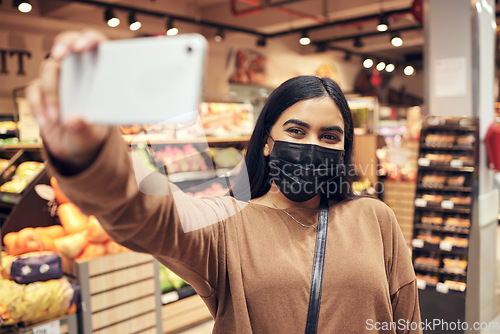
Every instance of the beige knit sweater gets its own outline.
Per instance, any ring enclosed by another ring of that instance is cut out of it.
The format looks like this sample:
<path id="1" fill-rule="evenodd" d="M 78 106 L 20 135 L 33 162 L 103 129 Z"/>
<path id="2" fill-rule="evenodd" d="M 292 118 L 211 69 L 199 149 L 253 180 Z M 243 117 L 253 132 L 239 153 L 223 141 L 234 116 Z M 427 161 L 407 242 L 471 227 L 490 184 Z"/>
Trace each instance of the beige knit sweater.
<path id="1" fill-rule="evenodd" d="M 108 232 L 116 241 L 133 250 L 152 254 L 161 262 L 191 284 L 206 303 L 215 320 L 214 333 L 304 333 L 305 328 L 316 236 L 315 229 L 302 227 L 280 210 L 252 203 L 247 203 L 228 197 L 210 197 L 199 199 L 186 196 L 164 181 L 165 177 L 135 173 L 126 145 L 117 130 L 111 133 L 94 163 L 86 171 L 74 176 L 64 176 L 54 165 L 50 165 L 64 192 L 87 214 L 95 214 Z M 318 333 L 420 333 L 421 331 L 407 331 L 412 322 L 417 323 L 420 319 L 416 282 L 410 254 L 393 212 L 383 202 L 373 199 L 362 198 L 331 205 Z M 289 213 L 304 224 L 317 224 L 317 209 L 290 208 Z M 157 194 L 146 194 L 139 190 L 138 183 L 148 192 Z"/>

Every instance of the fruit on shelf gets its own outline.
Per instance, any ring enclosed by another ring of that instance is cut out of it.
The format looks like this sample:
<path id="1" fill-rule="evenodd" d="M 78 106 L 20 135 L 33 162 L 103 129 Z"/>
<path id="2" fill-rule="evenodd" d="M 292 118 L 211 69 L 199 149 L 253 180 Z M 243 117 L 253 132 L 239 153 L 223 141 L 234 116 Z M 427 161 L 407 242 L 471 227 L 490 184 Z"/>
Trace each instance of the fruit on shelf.
<path id="1" fill-rule="evenodd" d="M 67 235 L 54 240 L 54 242 L 58 252 L 68 258 L 75 258 L 83 252 L 88 243 L 86 236 L 86 232 L 84 231 L 78 233 Z"/>
<path id="2" fill-rule="evenodd" d="M 89 218 L 87 228 L 87 238 L 90 242 L 103 243 L 107 242 L 107 241 L 111 240 L 110 236 L 106 233 L 102 226 L 99 222 L 95 216 L 91 215 Z"/>
<path id="3" fill-rule="evenodd" d="M 22 178 L 25 177 L 31 177 L 35 176 L 44 168 L 44 164 L 40 162 L 34 161 L 27 161 L 18 165 L 16 169 L 15 175 Z"/>
<path id="4" fill-rule="evenodd" d="M 160 287 L 163 293 L 164 292 L 171 290 L 177 290 L 184 286 L 188 284 L 185 281 L 162 264 L 159 264 L 159 273 Z"/>
<path id="5" fill-rule="evenodd" d="M 42 171 L 44 167 L 43 163 L 35 161 L 27 161 L 20 164 L 16 167 L 11 165 L 12 168 L 16 168 L 12 179 L 6 182 L 0 186 L 0 192 L 17 193 L 21 193 L 36 176 Z"/>
<path id="6" fill-rule="evenodd" d="M 211 148 L 212 153 L 213 157 L 216 167 L 221 168 L 231 168 L 236 166 L 242 161 L 243 157 L 242 153 L 238 149 L 231 147 L 227 148 L 220 149 L 216 148 Z"/>
<path id="7" fill-rule="evenodd" d="M 58 206 L 58 216 L 62 226 L 67 234 L 72 234 L 80 232 L 86 230 L 88 226 L 88 217 L 82 213 L 78 207 L 74 204 L 70 202 L 62 204 Z"/>
<path id="8" fill-rule="evenodd" d="M 155 152 L 155 158 L 160 161 L 165 165 L 166 170 L 169 174 L 181 172 L 200 171 L 208 170 L 207 164 L 201 153 L 191 144 L 186 144 L 182 146 L 166 146 L 162 149 Z"/>
<path id="9" fill-rule="evenodd" d="M 152 162 L 148 153 L 146 150 L 146 145 L 139 145 L 135 148 L 133 148 L 131 154 L 139 159 L 146 168 L 152 171 L 157 171 L 158 169 Z"/>
<path id="10" fill-rule="evenodd" d="M 229 191 L 219 183 L 218 182 L 214 182 L 211 186 L 203 190 L 195 192 L 187 192 L 185 193 L 189 196 L 197 197 L 210 196 L 223 196 Z"/>
<path id="11" fill-rule="evenodd" d="M 54 191 L 55 195 L 55 199 L 58 204 L 62 204 L 65 203 L 70 202 L 69 198 L 63 193 L 58 184 L 58 182 L 56 178 L 55 177 L 51 177 L 50 180 L 50 184 Z"/>
<path id="12" fill-rule="evenodd" d="M 1 185 L 0 187 L 0 191 L 2 192 L 15 193 L 19 194 L 20 193 L 26 188 L 29 183 L 30 182 L 26 179 L 15 179 L 8 181 Z"/>

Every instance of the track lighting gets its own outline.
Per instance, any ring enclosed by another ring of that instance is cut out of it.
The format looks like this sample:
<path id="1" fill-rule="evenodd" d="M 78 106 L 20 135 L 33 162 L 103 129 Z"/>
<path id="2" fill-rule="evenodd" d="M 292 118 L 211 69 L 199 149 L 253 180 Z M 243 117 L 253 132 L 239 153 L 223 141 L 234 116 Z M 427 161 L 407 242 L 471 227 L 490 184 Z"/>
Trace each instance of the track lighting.
<path id="1" fill-rule="evenodd" d="M 221 28 L 219 28 L 216 33 L 216 34 L 214 38 L 216 42 L 222 42 L 224 38 L 224 30 Z"/>
<path id="2" fill-rule="evenodd" d="M 265 47 L 267 43 L 266 37 L 264 36 L 260 36 L 256 43 L 258 45 L 256 46 Z"/>
<path id="3" fill-rule="evenodd" d="M 395 69 L 395 65 L 391 63 L 387 64 L 385 68 L 386 72 L 389 72 L 390 73 L 394 71 Z"/>
<path id="4" fill-rule="evenodd" d="M 327 49 L 327 43 L 322 42 L 322 43 L 317 44 L 316 47 L 316 52 L 321 53 L 326 51 Z"/>
<path id="5" fill-rule="evenodd" d="M 311 41 L 307 34 L 307 31 L 304 31 L 301 38 L 300 37 L 299 42 L 300 44 L 306 46 L 304 45 L 309 45 Z"/>
<path id="6" fill-rule="evenodd" d="M 109 7 L 105 10 L 105 20 L 107 23 L 109 27 L 117 27 L 120 23 L 120 22 L 119 18 L 115 15 L 113 10 Z"/>
<path id="7" fill-rule="evenodd" d="M 380 71 L 384 70 L 386 66 L 385 62 L 382 61 L 380 62 L 376 65 L 376 69 L 379 71 Z"/>
<path id="8" fill-rule="evenodd" d="M 404 74 L 408 76 L 410 76 L 414 74 L 415 73 L 415 69 L 410 65 L 409 65 L 404 68 Z"/>
<path id="9" fill-rule="evenodd" d="M 381 14 L 378 25 L 377 26 L 377 31 L 382 32 L 384 32 L 388 30 L 389 26 L 388 22 L 388 18 L 385 14 Z"/>
<path id="10" fill-rule="evenodd" d="M 360 37 L 355 37 L 354 40 L 354 47 L 359 48 L 363 47 L 364 45 Z"/>
<path id="11" fill-rule="evenodd" d="M 138 21 L 134 12 L 130 12 L 128 19 L 129 23 L 129 29 L 132 31 L 136 31 L 140 29 L 142 25 L 140 21 Z"/>
<path id="12" fill-rule="evenodd" d="M 31 1 L 23 0 L 13 0 L 13 6 L 17 8 L 20 12 L 24 13 L 28 13 L 32 10 L 32 6 L 30 2 Z"/>
<path id="13" fill-rule="evenodd" d="M 174 36 L 178 34 L 179 30 L 174 26 L 173 19 L 171 18 L 169 18 L 167 22 L 167 30 L 166 32 L 167 36 Z"/>
<path id="14" fill-rule="evenodd" d="M 399 47 L 403 45 L 403 41 L 401 37 L 400 38 L 399 33 L 396 33 L 392 35 L 391 40 L 391 44 L 396 47 Z"/>
<path id="15" fill-rule="evenodd" d="M 350 61 L 352 56 L 353 55 L 349 52 L 346 52 L 344 56 L 344 61 Z"/>
<path id="16" fill-rule="evenodd" d="M 372 67 L 374 63 L 372 59 L 368 58 L 366 58 L 363 62 L 363 66 L 368 69 Z"/>

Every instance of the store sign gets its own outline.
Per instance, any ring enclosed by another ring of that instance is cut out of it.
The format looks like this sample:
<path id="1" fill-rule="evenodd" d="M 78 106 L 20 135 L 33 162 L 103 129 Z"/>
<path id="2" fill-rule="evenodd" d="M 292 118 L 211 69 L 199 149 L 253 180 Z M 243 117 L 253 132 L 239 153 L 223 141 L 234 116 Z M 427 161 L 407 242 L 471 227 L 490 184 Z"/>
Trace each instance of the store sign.
<path id="1" fill-rule="evenodd" d="M 18 75 L 26 75 L 24 68 L 24 60 L 27 58 L 31 58 L 31 52 L 28 51 L 16 50 L 0 49 L 0 75 L 7 75 L 13 71 Z"/>

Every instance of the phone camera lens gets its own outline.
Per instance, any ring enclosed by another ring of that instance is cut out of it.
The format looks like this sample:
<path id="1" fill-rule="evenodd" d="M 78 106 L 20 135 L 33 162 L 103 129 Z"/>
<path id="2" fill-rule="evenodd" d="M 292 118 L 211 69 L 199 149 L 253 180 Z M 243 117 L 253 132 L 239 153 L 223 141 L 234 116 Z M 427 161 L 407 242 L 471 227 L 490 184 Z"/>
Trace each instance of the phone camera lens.
<path id="1" fill-rule="evenodd" d="M 187 52 L 188 54 L 192 53 L 193 49 L 189 46 L 187 48 Z"/>

